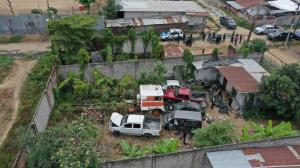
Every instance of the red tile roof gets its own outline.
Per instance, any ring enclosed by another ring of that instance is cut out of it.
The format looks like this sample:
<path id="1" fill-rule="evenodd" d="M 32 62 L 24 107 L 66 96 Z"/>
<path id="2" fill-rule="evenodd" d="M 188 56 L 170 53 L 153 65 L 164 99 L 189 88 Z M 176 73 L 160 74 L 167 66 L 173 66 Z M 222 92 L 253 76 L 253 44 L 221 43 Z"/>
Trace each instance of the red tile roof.
<path id="1" fill-rule="evenodd" d="M 300 160 L 299 156 L 300 152 L 300 146 L 282 146 L 280 147 L 273 147 L 253 148 L 249 148 L 243 149 L 243 153 L 248 157 L 249 163 L 250 163 L 252 167 L 264 167 L 271 166 L 285 168 L 289 168 L 291 167 L 296 168 L 300 168 Z M 261 160 L 258 160 L 260 156 Z M 250 158 L 250 156 L 255 156 Z"/>
<path id="2" fill-rule="evenodd" d="M 221 67 L 217 68 L 222 75 L 226 78 L 228 82 L 237 92 L 248 93 L 255 93 L 259 91 L 259 85 L 257 81 L 242 67 L 226 66 Z"/>
<path id="3" fill-rule="evenodd" d="M 246 8 L 257 6 L 265 4 L 265 0 L 235 0 L 235 2 Z"/>
<path id="4" fill-rule="evenodd" d="M 183 49 L 179 46 L 175 44 L 173 45 L 166 45 L 164 46 L 165 58 L 170 58 L 183 57 Z"/>

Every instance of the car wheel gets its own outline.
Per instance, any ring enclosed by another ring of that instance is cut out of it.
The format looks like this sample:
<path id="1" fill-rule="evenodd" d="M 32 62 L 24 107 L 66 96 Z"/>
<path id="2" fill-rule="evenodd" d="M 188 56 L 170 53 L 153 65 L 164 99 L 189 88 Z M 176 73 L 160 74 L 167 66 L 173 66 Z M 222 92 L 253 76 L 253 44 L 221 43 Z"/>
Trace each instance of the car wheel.
<path id="1" fill-rule="evenodd" d="M 144 134 L 144 137 L 149 138 L 153 137 L 152 136 L 152 134 L 148 133 Z"/>
<path id="2" fill-rule="evenodd" d="M 118 137 L 122 134 L 121 133 L 120 131 L 113 131 L 112 134 L 113 136 Z"/>

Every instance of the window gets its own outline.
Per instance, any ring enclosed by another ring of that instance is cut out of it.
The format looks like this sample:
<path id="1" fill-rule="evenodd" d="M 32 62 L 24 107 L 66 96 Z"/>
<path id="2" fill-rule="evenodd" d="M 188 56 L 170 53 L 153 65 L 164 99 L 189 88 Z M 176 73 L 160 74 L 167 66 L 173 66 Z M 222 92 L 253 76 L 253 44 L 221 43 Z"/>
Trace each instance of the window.
<path id="1" fill-rule="evenodd" d="M 157 101 L 161 101 L 161 97 L 157 96 L 153 98 L 155 99 L 153 100 Z"/>
<path id="2" fill-rule="evenodd" d="M 124 127 L 127 128 L 132 128 L 132 124 L 125 124 Z"/>
<path id="3" fill-rule="evenodd" d="M 139 124 L 135 124 L 134 123 L 133 128 L 141 128 L 141 125 Z"/>

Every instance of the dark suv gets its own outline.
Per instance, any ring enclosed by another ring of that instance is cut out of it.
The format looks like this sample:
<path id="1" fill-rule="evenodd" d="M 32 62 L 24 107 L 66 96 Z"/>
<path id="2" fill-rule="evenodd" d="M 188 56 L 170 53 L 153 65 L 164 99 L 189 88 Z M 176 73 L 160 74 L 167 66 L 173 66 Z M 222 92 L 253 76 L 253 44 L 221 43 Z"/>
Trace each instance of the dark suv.
<path id="1" fill-rule="evenodd" d="M 277 31 L 267 34 L 267 38 L 272 41 L 285 41 L 288 35 L 288 32 L 285 32 L 281 30 L 275 30 Z M 294 38 L 294 34 L 292 33 L 290 33 L 290 39 Z"/>
<path id="2" fill-rule="evenodd" d="M 219 20 L 220 20 L 220 24 L 223 25 L 228 29 L 236 29 L 237 25 L 236 27 L 236 23 L 231 17 L 221 16 Z"/>

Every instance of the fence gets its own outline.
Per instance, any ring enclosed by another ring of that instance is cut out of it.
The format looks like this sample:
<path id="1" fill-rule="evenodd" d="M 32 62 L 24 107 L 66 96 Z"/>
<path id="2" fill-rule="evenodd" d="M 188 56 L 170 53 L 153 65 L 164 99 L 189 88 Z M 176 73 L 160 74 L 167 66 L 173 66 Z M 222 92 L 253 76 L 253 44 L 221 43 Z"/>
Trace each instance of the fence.
<path id="1" fill-rule="evenodd" d="M 57 87 L 57 72 L 54 66 L 50 75 L 42 95 L 39 100 L 38 104 L 35 110 L 30 127 L 28 129 L 27 133 L 32 133 L 33 135 L 37 135 L 37 134 L 42 132 L 46 129 L 50 115 L 55 103 L 53 89 Z M 13 167 L 24 167 L 25 163 L 26 150 L 25 149 L 21 149 L 18 153 L 17 157 L 14 162 Z"/>
<path id="2" fill-rule="evenodd" d="M 300 145 L 300 136 L 296 136 L 292 137 L 288 137 L 275 139 L 269 139 L 265 140 L 248 142 L 232 144 L 196 149 L 189 150 L 166 154 L 158 155 L 154 155 L 146 157 L 136 158 L 124 160 L 108 161 L 102 163 L 102 168 L 161 168 L 200 168 L 205 166 L 205 157 L 207 152 L 221 151 L 241 149 L 245 148 L 258 147 L 268 147 L 281 146 L 296 145 Z"/>
<path id="3" fill-rule="evenodd" d="M 92 71 L 95 67 L 97 69 L 105 75 L 107 76 L 111 76 L 117 79 L 119 79 L 123 77 L 123 75 L 128 74 L 138 79 L 141 72 L 148 72 L 153 70 L 156 62 L 156 60 L 152 59 L 142 59 L 144 60 L 124 61 L 119 61 L 111 63 L 103 62 L 105 63 L 97 63 L 89 64 L 85 73 L 85 79 L 88 81 L 93 81 L 92 72 Z M 173 70 L 174 66 L 179 65 L 183 65 L 184 63 L 183 59 L 181 58 L 166 58 L 168 59 L 163 59 L 162 62 L 166 68 L 168 74 L 173 74 Z M 79 66 L 77 65 L 62 65 L 58 67 L 59 74 L 64 78 L 66 78 L 69 72 L 79 72 Z M 250 55 L 249 54 L 248 58 L 252 58 L 259 62 L 262 57 L 263 53 L 255 53 Z M 213 57 L 211 55 L 207 55 L 205 56 L 195 56 L 195 61 L 204 60 L 209 60 Z M 242 58 L 241 54 L 235 56 L 223 56 L 219 59 L 232 58 Z"/>
<path id="4" fill-rule="evenodd" d="M 10 34 L 14 35 L 27 34 L 41 34 L 46 33 L 47 23 L 47 15 L 33 14 L 19 14 L 21 15 L 11 16 L 0 16 L 0 34 Z M 95 26 L 95 30 L 99 31 L 105 28 L 105 17 L 103 16 L 99 16 L 98 20 Z"/>

